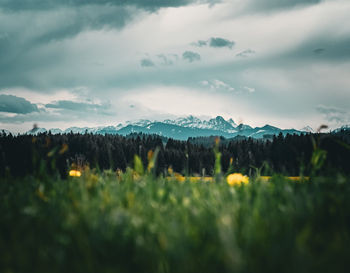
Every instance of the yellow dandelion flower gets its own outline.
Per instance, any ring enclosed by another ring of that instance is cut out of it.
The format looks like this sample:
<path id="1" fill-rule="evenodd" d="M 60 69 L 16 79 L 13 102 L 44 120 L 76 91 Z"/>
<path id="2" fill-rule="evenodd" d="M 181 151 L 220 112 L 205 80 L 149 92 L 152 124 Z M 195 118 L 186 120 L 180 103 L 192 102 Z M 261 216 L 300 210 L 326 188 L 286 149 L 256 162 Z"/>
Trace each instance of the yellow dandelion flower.
<path id="1" fill-rule="evenodd" d="M 200 182 L 201 178 L 202 177 L 189 177 L 190 182 Z"/>
<path id="2" fill-rule="evenodd" d="M 81 172 L 77 170 L 70 170 L 69 172 L 69 176 L 78 177 L 82 176 L 81 175 Z"/>
<path id="3" fill-rule="evenodd" d="M 249 177 L 245 176 L 240 173 L 234 173 L 227 176 L 227 183 L 231 186 L 242 184 L 248 184 L 249 182 Z"/>
<path id="4" fill-rule="evenodd" d="M 178 173 L 175 173 L 174 176 L 176 180 L 180 182 L 183 182 L 187 179 L 185 177 Z"/>

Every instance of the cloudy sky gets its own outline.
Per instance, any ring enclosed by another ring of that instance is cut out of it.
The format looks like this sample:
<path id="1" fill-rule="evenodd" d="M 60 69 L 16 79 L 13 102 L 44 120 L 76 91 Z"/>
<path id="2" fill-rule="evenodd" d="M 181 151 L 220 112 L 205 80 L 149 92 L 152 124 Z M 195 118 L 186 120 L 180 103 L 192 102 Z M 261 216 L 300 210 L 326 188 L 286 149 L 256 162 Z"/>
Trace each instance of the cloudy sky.
<path id="1" fill-rule="evenodd" d="M 284 128 L 301 128 L 308 124 L 315 128 L 324 123 L 334 128 L 350 123 L 350 1 L 346 0 L 128 0 L 0 0 L 0 128 L 20 132 L 30 130 L 34 123 L 46 128 L 66 128 L 72 126 L 93 126 L 116 125 L 120 122 L 142 118 L 159 119 L 190 115 L 209 117 L 220 115 L 254 126 L 259 126 L 267 123 Z"/>

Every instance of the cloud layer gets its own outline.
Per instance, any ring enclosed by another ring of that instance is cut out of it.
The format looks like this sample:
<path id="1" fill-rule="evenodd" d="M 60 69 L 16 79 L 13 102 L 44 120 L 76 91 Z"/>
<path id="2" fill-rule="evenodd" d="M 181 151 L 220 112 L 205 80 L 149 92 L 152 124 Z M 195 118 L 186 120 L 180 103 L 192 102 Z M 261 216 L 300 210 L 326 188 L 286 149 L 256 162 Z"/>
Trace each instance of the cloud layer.
<path id="1" fill-rule="evenodd" d="M 80 7 L 89 5 L 122 6 L 135 6 L 139 8 L 154 10 L 156 9 L 170 7 L 178 7 L 193 4 L 206 3 L 213 4 L 219 1 L 207 0 L 154 0 L 150 1 L 138 0 L 101 0 L 97 1 L 93 0 L 49 0 L 45 1 L 39 0 L 18 0 L 14 1 L 10 0 L 0 0 L 0 7 L 13 11 L 30 10 L 42 10 L 53 9 L 63 7 Z"/>
<path id="2" fill-rule="evenodd" d="M 50 124 L 54 127 L 81 124 L 114 124 L 126 119 L 151 118 L 167 115 L 203 114 L 205 110 L 212 114 L 242 120 L 253 125 L 272 123 L 278 126 L 299 128 L 309 125 L 316 128 L 324 122 L 333 127 L 349 123 L 347 108 L 350 100 L 350 81 L 348 74 L 350 67 L 350 26 L 348 18 L 350 3 L 345 0 L 227 0 L 216 1 L 184 0 L 155 0 L 151 1 L 135 0 L 104 0 L 98 1 L 60 0 L 0 0 L 0 128 L 15 125 L 21 130 L 35 122 Z"/>
<path id="3" fill-rule="evenodd" d="M 61 101 L 57 101 L 45 105 L 46 108 L 59 109 L 75 111 L 87 112 L 92 111 L 100 111 L 104 110 L 106 106 L 98 104 L 90 103 L 75 102 L 73 101 L 63 100 Z"/>
<path id="4" fill-rule="evenodd" d="M 19 114 L 26 114 L 39 111 L 37 105 L 33 104 L 26 100 L 26 99 L 11 95 L 1 95 L 0 93 L 0 112 L 14 113 Z"/>
<path id="5" fill-rule="evenodd" d="M 257 1 L 251 0 L 247 0 L 245 4 L 245 6 L 248 10 L 259 11 L 269 11 L 283 9 L 287 9 L 294 8 L 300 6 L 305 6 L 318 4 L 322 2 L 322 0 L 261 0 Z"/>
<path id="6" fill-rule="evenodd" d="M 198 61 L 201 59 L 200 55 L 198 53 L 190 51 L 185 51 L 182 55 L 183 59 L 186 60 L 191 63 L 191 62 Z"/>
<path id="7" fill-rule="evenodd" d="M 228 47 L 226 48 L 232 49 L 235 44 L 235 42 L 224 38 L 217 37 L 213 37 L 207 40 L 199 40 L 196 42 L 192 44 L 199 47 L 210 46 L 208 47 L 219 48 L 223 48 Z"/>

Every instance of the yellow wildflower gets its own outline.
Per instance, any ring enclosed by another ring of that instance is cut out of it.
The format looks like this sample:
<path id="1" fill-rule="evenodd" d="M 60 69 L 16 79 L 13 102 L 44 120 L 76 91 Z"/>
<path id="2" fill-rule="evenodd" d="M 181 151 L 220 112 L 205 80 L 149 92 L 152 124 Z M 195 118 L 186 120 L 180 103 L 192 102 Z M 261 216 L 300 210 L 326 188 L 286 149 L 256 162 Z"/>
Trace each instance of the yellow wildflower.
<path id="1" fill-rule="evenodd" d="M 227 183 L 231 186 L 242 184 L 246 184 L 249 183 L 249 177 L 245 176 L 240 173 L 234 173 L 227 176 Z"/>
<path id="2" fill-rule="evenodd" d="M 183 182 L 187 179 L 185 177 L 178 173 L 174 173 L 174 176 L 176 180 L 180 182 Z"/>
<path id="3" fill-rule="evenodd" d="M 81 175 L 81 172 L 77 170 L 70 170 L 69 172 L 69 176 L 78 177 L 82 176 Z"/>
<path id="4" fill-rule="evenodd" d="M 171 177 L 174 173 L 174 172 L 172 168 L 173 167 L 168 167 L 168 173 Z"/>

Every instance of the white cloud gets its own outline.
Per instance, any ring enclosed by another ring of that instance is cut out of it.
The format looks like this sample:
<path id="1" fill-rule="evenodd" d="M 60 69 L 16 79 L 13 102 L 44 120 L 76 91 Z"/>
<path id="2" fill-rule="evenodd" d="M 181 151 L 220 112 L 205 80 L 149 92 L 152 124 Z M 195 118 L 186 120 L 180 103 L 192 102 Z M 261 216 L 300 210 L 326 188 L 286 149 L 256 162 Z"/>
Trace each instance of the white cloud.
<path id="1" fill-rule="evenodd" d="M 215 80 L 206 81 L 208 80 L 201 81 L 199 82 L 201 86 L 209 88 L 212 90 L 219 91 L 227 91 L 234 92 L 235 90 L 235 88 L 230 85 L 229 84 L 222 81 L 218 79 L 213 79 Z"/>
<path id="2" fill-rule="evenodd" d="M 254 93 L 256 91 L 255 88 L 251 87 L 244 86 L 243 88 L 248 92 L 250 93 Z"/>

